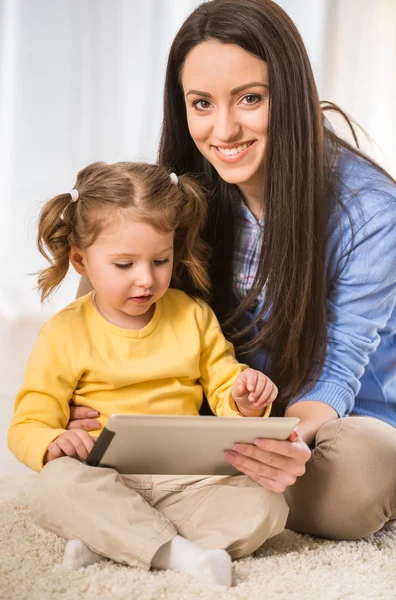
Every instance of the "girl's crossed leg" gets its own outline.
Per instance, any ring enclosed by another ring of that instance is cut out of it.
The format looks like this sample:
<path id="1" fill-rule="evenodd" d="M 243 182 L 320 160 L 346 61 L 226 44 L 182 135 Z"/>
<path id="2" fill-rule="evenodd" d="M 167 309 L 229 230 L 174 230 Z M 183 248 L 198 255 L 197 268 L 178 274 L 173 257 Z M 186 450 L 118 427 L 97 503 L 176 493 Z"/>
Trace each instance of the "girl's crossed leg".
<path id="1" fill-rule="evenodd" d="M 106 557 L 118 562 L 148 570 L 150 566 L 164 569 L 169 568 L 192 575 L 209 583 L 231 585 L 231 558 L 239 558 L 253 552 L 267 540 L 284 529 L 288 511 L 283 495 L 267 491 L 244 475 L 225 477 L 121 475 L 113 469 L 90 467 L 75 459 L 66 457 L 49 462 L 38 475 L 33 488 L 32 508 L 38 523 L 46 529 L 72 541 L 66 547 L 65 560 L 75 567 L 86 565 Z"/>

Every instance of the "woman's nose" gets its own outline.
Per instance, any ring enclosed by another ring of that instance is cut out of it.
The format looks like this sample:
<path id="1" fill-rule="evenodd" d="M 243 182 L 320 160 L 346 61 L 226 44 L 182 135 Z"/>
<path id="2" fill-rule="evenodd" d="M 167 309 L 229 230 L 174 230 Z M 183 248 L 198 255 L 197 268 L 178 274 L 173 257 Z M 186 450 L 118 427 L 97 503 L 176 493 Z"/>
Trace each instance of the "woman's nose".
<path id="1" fill-rule="evenodd" d="M 217 111 L 215 115 L 214 132 L 215 136 L 219 142 L 229 143 L 233 141 L 239 135 L 240 131 L 240 125 L 231 111 L 226 109 L 222 109 Z"/>

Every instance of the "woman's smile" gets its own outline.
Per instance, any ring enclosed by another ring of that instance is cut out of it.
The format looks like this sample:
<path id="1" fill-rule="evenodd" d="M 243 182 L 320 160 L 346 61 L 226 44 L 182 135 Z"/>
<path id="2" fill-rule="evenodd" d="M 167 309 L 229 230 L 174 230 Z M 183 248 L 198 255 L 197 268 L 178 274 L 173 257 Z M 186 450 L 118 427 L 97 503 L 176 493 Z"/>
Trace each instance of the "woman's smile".
<path id="1" fill-rule="evenodd" d="M 226 163 L 234 164 L 246 157 L 249 152 L 254 146 L 257 143 L 254 141 L 249 141 L 251 142 L 240 143 L 236 145 L 214 145 L 211 147 L 215 150 L 217 158 Z"/>

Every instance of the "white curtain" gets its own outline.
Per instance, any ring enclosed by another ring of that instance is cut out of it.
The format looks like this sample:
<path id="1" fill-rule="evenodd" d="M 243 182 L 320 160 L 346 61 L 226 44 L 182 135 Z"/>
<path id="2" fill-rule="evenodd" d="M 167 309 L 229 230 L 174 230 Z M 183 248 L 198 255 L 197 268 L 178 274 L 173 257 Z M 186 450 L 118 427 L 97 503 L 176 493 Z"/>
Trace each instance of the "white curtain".
<path id="1" fill-rule="evenodd" d="M 183 20 L 201 1 L 195 0 L 0 0 L 0 318 L 16 319 L 22 316 L 51 314 L 74 298 L 78 278 L 71 274 L 50 303 L 41 308 L 35 286 L 34 272 L 45 265 L 34 245 L 37 216 L 44 201 L 53 195 L 71 189 L 77 171 L 90 162 L 97 160 L 155 160 L 161 121 L 163 83 L 167 53 L 172 39 Z M 396 93 L 396 2 L 392 0 L 284 0 L 279 2 L 289 13 L 300 29 L 309 51 L 322 97 L 337 102 L 369 131 L 382 150 L 382 161 L 396 175 L 396 157 L 393 151 L 396 131 L 396 116 L 391 103 Z"/>

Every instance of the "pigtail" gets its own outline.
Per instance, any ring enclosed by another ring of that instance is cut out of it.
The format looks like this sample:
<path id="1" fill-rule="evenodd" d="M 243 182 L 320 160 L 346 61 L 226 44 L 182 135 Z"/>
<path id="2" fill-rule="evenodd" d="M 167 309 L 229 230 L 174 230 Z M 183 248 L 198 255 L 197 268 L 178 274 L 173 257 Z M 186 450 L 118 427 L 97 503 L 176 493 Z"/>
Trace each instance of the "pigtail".
<path id="1" fill-rule="evenodd" d="M 57 287 L 61 284 L 69 269 L 70 237 L 72 230 L 69 211 L 72 210 L 71 195 L 69 193 L 59 195 L 48 201 L 43 208 L 40 214 L 39 219 L 37 239 L 37 245 L 39 250 L 42 255 L 50 264 L 50 266 L 38 272 L 38 286 L 42 302 L 55 291 Z"/>
<path id="2" fill-rule="evenodd" d="M 200 235 L 206 223 L 207 211 L 207 199 L 202 189 L 192 178 L 183 175 L 178 178 L 178 186 L 182 195 L 182 205 L 180 213 L 179 225 L 175 233 L 175 257 L 174 284 L 181 287 L 190 293 L 208 299 L 211 289 L 208 268 L 210 251 L 208 246 Z"/>

